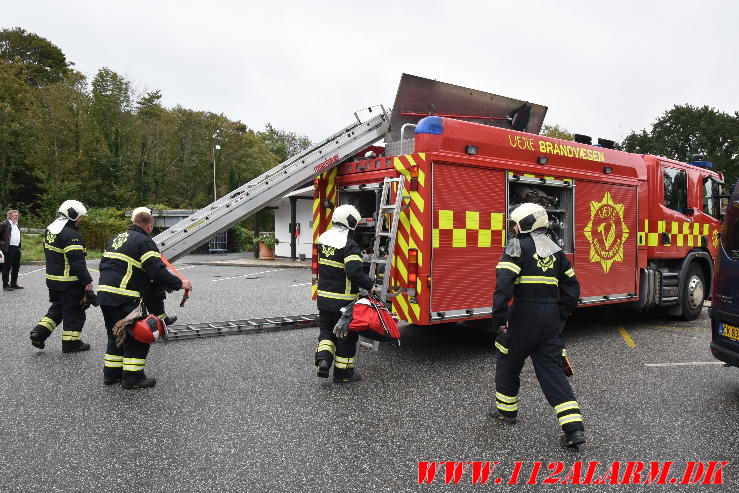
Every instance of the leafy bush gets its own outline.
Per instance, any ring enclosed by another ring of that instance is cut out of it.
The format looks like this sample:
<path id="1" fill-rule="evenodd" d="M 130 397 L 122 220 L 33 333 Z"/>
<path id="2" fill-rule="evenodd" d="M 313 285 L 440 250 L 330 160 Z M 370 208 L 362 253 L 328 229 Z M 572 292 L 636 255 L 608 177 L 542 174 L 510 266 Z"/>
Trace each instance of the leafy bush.
<path id="1" fill-rule="evenodd" d="M 88 217 L 84 218 L 80 225 L 80 230 L 87 249 L 96 250 L 104 250 L 107 243 L 113 236 L 126 230 L 131 224 L 129 219 L 125 217 L 125 211 L 112 208 L 107 208 L 97 209 L 90 210 Z"/>
<path id="2" fill-rule="evenodd" d="M 254 243 L 254 232 L 240 225 L 235 225 L 232 230 L 233 238 L 233 244 L 235 251 L 239 252 L 248 251 L 252 250 Z"/>

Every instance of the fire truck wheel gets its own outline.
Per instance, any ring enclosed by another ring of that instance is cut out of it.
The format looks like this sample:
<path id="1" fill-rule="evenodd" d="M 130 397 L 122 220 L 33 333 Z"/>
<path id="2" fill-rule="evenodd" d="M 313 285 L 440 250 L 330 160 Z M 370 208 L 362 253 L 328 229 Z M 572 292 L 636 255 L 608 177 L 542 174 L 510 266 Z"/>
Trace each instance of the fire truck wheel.
<path id="1" fill-rule="evenodd" d="M 704 304 L 705 286 L 704 275 L 702 270 L 696 263 L 692 263 L 688 268 L 681 297 L 682 313 L 681 319 L 689 321 L 695 320 L 701 312 Z"/>

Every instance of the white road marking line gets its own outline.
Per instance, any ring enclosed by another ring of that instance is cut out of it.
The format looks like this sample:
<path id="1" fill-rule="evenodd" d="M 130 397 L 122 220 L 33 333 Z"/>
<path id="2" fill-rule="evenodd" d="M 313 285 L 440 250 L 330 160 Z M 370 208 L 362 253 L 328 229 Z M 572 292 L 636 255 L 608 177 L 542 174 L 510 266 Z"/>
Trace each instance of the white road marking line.
<path id="1" fill-rule="evenodd" d="M 692 366 L 715 365 L 722 365 L 725 363 L 718 361 L 709 361 L 707 362 L 691 362 L 669 363 L 645 364 L 645 366 L 650 367 L 663 367 L 684 366 Z"/>
<path id="2" fill-rule="evenodd" d="M 249 277 L 257 275 L 281 271 L 285 269 L 277 269 L 275 270 L 271 270 L 254 273 L 247 274 L 236 276 L 226 278 L 212 279 L 212 282 L 216 282 L 234 279 L 246 277 Z"/>
<path id="3" fill-rule="evenodd" d="M 17 275 L 22 276 L 28 274 L 29 274 L 43 270 L 45 270 L 45 267 L 44 267 L 30 271 L 22 273 L 20 273 Z"/>
<path id="4" fill-rule="evenodd" d="M 307 282 L 309 283 L 295 284 L 291 285 L 291 287 L 305 286 L 310 285 L 313 283 L 311 282 Z"/>

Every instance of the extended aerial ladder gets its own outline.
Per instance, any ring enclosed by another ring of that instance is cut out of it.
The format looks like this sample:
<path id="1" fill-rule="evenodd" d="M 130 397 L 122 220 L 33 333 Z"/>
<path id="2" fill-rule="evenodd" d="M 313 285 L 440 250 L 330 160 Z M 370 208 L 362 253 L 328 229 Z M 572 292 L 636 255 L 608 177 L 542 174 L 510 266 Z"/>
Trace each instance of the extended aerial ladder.
<path id="1" fill-rule="evenodd" d="M 153 238 L 164 257 L 173 261 L 193 250 L 217 234 L 227 229 L 255 213 L 271 202 L 295 190 L 318 175 L 334 167 L 384 137 L 389 129 L 389 118 L 383 106 L 379 106 L 380 114 L 364 121 L 355 113 L 357 121 L 300 154 L 287 160 L 196 212 Z"/>

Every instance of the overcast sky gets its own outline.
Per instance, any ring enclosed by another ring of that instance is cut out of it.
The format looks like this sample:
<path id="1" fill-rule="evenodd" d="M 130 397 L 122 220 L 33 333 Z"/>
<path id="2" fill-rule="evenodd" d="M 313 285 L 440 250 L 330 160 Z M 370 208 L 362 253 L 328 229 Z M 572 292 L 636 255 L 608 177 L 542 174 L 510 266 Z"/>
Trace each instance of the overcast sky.
<path id="1" fill-rule="evenodd" d="M 631 131 L 646 128 L 675 104 L 707 105 L 732 113 L 739 111 L 739 2 L 728 0 L 623 0 L 607 2 L 578 0 L 440 1 L 232 1 L 0 0 L 0 28 L 22 27 L 52 41 L 90 78 L 104 65 L 130 79 L 138 90 L 161 90 L 164 104 L 220 113 L 260 131 L 266 123 L 319 140 L 353 122 L 353 112 L 374 104 L 392 105 L 400 77 L 403 72 L 548 106 L 545 123 L 557 124 L 573 132 L 620 141 Z"/>

